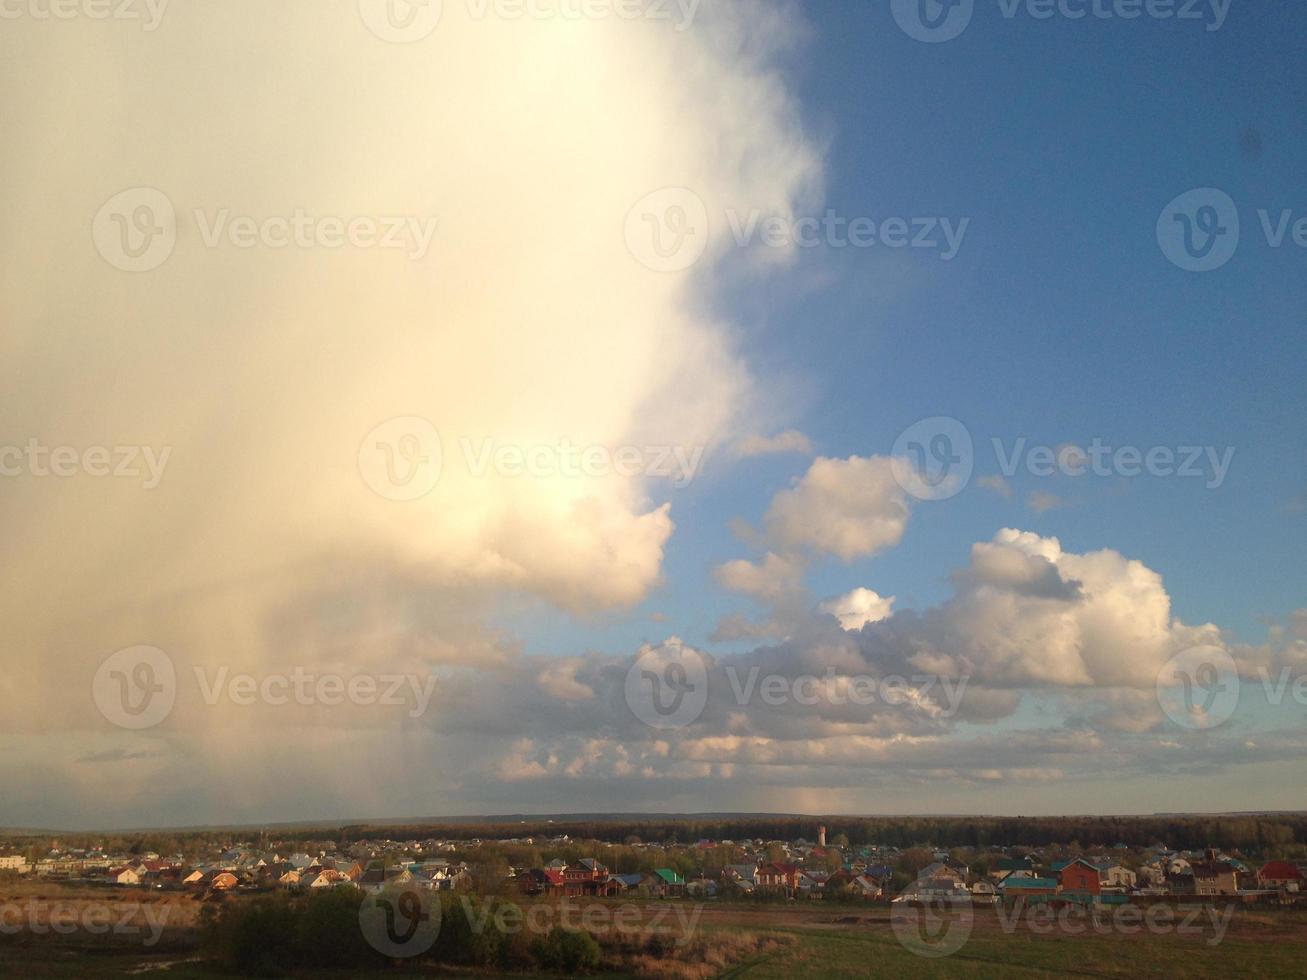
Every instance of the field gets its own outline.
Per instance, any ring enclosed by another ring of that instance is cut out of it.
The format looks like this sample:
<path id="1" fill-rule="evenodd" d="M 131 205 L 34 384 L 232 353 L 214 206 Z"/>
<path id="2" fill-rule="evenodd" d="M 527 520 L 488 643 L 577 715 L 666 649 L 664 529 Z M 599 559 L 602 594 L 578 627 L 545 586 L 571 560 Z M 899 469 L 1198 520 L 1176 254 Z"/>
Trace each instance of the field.
<path id="1" fill-rule="evenodd" d="M 628 902 L 579 900 L 570 906 L 575 921 L 614 923 L 623 909 L 636 918 L 639 930 L 662 932 L 674 942 L 689 935 L 714 966 L 642 961 L 639 971 L 601 973 L 596 976 L 663 976 L 695 980 L 712 976 L 758 980 L 792 980 L 796 977 L 986 978 L 991 977 L 1099 977 L 1298 978 L 1307 973 L 1307 915 L 1300 911 L 1240 909 L 1229 915 L 1203 907 L 1168 908 L 1154 923 L 1098 921 L 1063 913 L 1062 920 L 977 909 L 957 950 L 942 958 L 919 955 L 903 945 L 917 934 L 893 923 L 889 908 L 802 903 L 751 905 L 681 900 Z M 226 975 L 199 959 L 197 923 L 202 903 L 185 893 L 25 884 L 0 889 L 5 929 L 0 938 L 0 976 L 53 980 L 95 980 L 143 976 L 160 980 L 209 980 Z M 489 972 L 414 967 L 370 975 L 403 978 L 423 976 L 497 976 Z M 50 908 L 79 925 L 62 935 L 48 931 Z M 760 936 L 769 942 L 760 954 L 747 953 Z M 948 929 L 930 934 L 935 938 L 959 937 Z M 326 975 L 346 979 L 360 974 L 328 971 Z M 150 933 L 149 922 L 166 924 L 158 934 Z M 964 927 L 953 919 L 950 930 Z"/>

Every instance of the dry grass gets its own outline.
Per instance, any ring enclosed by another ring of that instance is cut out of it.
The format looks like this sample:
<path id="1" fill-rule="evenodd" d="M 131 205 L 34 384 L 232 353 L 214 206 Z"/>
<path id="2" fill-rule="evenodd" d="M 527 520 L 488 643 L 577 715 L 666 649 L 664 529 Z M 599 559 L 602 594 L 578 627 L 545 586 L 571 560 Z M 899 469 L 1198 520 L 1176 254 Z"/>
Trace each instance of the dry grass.
<path id="1" fill-rule="evenodd" d="M 796 941 L 792 936 L 732 931 L 716 931 L 697 935 L 687 940 L 679 940 L 665 933 L 641 933 L 629 934 L 604 942 L 604 967 L 650 980 L 706 980 L 741 962 L 764 954 L 777 947 L 791 945 Z"/>

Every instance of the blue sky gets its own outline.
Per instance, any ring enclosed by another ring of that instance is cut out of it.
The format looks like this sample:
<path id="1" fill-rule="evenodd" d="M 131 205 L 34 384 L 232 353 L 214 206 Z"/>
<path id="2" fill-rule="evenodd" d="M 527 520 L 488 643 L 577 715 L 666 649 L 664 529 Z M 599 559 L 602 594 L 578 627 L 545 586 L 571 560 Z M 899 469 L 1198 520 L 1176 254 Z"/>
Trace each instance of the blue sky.
<path id="1" fill-rule="evenodd" d="M 976 443 L 976 477 L 1000 472 L 992 439 L 1047 444 L 1234 447 L 1234 460 L 1220 488 L 1177 477 L 1016 478 L 1011 501 L 971 484 L 960 497 L 920 506 L 900 548 L 848 567 L 834 561 L 814 572 L 813 589 L 827 595 L 861 584 L 921 606 L 948 594 L 947 571 L 965 563 L 967 547 L 1007 525 L 1056 536 L 1075 552 L 1113 547 L 1163 573 L 1178 615 L 1190 622 L 1214 621 L 1251 640 L 1264 636 L 1265 620 L 1302 606 L 1307 516 L 1292 504 L 1307 492 L 1307 249 L 1266 245 L 1256 210 L 1307 216 L 1302 179 L 1307 170 L 1307 78 L 1291 70 L 1307 32 L 1307 8 L 1235 4 L 1218 32 L 1199 22 L 1003 18 L 997 2 L 979 3 L 964 34 L 944 44 L 921 44 L 899 29 L 886 5 L 824 2 L 803 7 L 811 30 L 786 63 L 809 130 L 828 141 L 825 208 L 844 216 L 946 216 L 972 219 L 962 249 L 947 263 L 931 252 L 815 248 L 803 252 L 789 272 L 720 296 L 716 312 L 736 326 L 743 351 L 760 372 L 782 382 L 792 420 L 826 456 L 887 453 L 900 431 L 923 417 L 952 416 L 966 424 Z M 802 473 L 807 461 L 791 457 L 719 464 L 704 481 L 667 495 L 680 528 L 667 553 L 667 586 L 642 608 L 667 613 L 688 641 L 704 642 L 721 612 L 739 605 L 713 585 L 711 567 L 740 550 L 727 527 L 738 515 L 757 521 L 777 487 Z M 1238 203 L 1243 226 L 1240 250 L 1225 268 L 1202 275 L 1179 270 L 1162 255 L 1153 229 L 1163 206 L 1185 190 L 1222 188 Z M 662 626 L 635 622 L 580 633 L 603 649 L 656 637 Z M 546 629 L 536 620 L 530 647 L 544 652 L 574 630 L 559 616 Z M 1066 506 L 1033 514 L 1023 499 L 1037 489 L 1058 495 Z"/>

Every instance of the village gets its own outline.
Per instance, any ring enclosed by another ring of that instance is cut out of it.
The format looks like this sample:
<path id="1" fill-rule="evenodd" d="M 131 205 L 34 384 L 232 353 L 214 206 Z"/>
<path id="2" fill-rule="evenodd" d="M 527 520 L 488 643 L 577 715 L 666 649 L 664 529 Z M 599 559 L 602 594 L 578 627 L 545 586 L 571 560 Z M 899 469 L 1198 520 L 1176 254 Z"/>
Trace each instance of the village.
<path id="1" fill-rule="evenodd" d="M 352 886 L 373 894 L 391 886 L 545 898 L 737 899 L 748 901 L 815 901 L 992 905 L 1014 902 L 1118 905 L 1190 898 L 1285 906 L 1304 903 L 1307 861 L 1226 853 L 1216 848 L 1172 850 L 1159 843 L 1146 849 L 1121 845 L 1079 854 L 1074 846 L 951 848 L 850 845 L 842 834 L 828 843 L 825 826 L 818 828 L 815 840 L 709 840 L 651 843 L 630 839 L 621 844 L 559 836 L 466 840 L 366 839 L 350 842 L 237 841 L 202 854 L 112 853 L 100 847 L 63 847 L 56 839 L 44 853 L 0 851 L 0 873 L 52 882 L 188 891 L 205 900 L 231 893 L 306 892 Z"/>

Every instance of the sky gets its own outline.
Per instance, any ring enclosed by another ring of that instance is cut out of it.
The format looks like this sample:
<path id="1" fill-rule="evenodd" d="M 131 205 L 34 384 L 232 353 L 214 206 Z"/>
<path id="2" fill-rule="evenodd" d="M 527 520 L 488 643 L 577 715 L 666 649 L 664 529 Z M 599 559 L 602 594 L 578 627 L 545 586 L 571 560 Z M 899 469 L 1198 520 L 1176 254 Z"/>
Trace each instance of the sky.
<path id="1" fill-rule="evenodd" d="M 102 828 L 524 812 L 1095 813 L 1303 808 L 1307 711 L 1307 277 L 1307 85 L 1298 69 L 1307 11 L 1294 4 L 1082 2 L 558 2 L 233 0 L 216 10 L 138 0 L 106 18 L 19 0 L 0 29 L 0 211 L 0 442 L 1 616 L 0 827 Z"/>

